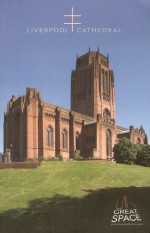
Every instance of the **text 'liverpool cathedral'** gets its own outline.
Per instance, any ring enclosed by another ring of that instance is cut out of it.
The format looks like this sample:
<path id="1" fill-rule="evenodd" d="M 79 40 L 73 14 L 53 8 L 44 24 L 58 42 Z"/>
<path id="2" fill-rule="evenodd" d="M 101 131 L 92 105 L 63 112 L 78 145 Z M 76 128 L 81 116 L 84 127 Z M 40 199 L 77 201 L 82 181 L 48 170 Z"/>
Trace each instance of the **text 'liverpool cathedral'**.
<path id="1" fill-rule="evenodd" d="M 76 69 L 72 71 L 71 78 L 71 111 L 42 101 L 39 91 L 34 88 L 26 88 L 26 94 L 16 99 L 13 95 L 10 101 L 9 100 L 7 111 L 4 117 L 4 151 L 11 149 L 11 157 L 12 161 L 23 161 L 30 158 L 37 159 L 40 155 L 45 158 L 54 157 L 61 155 L 65 158 L 72 158 L 76 153 L 80 153 L 84 157 L 89 158 L 89 157 L 105 159 L 111 159 L 113 155 L 112 151 L 114 144 L 118 142 L 120 138 L 127 137 L 134 143 L 146 143 L 147 138 L 145 132 L 142 127 L 140 129 L 136 129 L 132 126 L 128 129 L 116 125 L 115 97 L 114 84 L 114 77 L 113 72 L 110 68 L 109 63 L 109 58 L 103 55 L 98 51 L 94 52 L 90 51 L 86 54 L 76 58 Z"/>

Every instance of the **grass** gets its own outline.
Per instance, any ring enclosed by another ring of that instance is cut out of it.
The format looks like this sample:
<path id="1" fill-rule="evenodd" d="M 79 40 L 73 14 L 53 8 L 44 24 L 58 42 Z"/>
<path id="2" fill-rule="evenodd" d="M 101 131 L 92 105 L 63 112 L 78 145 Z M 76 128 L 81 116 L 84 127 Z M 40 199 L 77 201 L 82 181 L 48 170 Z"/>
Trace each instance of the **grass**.
<path id="1" fill-rule="evenodd" d="M 110 219 L 117 199 L 122 198 L 125 194 L 136 203 L 145 222 L 143 227 L 147 227 L 148 221 L 147 217 L 150 206 L 150 169 L 146 167 L 115 164 L 111 163 L 89 162 L 69 161 L 71 162 L 42 162 L 42 165 L 37 169 L 14 169 L 0 170 L 0 233 L 17 233 L 22 232 L 27 233 L 34 232 L 38 233 L 42 232 L 47 233 L 78 233 L 86 231 L 88 233 L 120 232 L 120 230 L 115 228 L 110 228 Z M 146 228 L 135 228 L 135 232 L 144 232 Z"/>

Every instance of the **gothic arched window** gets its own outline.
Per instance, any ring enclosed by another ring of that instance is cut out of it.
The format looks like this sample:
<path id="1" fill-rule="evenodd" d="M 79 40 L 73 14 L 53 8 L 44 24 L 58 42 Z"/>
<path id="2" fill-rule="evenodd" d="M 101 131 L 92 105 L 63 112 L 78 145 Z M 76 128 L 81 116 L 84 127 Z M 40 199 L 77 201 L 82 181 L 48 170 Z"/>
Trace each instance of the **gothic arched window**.
<path id="1" fill-rule="evenodd" d="M 103 118 L 107 121 L 111 119 L 111 116 L 110 112 L 106 107 L 103 112 Z"/>
<path id="2" fill-rule="evenodd" d="M 67 149 L 67 133 L 66 129 L 63 129 L 62 134 L 62 147 L 63 149 Z"/>
<path id="3" fill-rule="evenodd" d="M 80 148 L 79 136 L 80 136 L 79 132 L 76 132 L 76 150 L 79 150 Z"/>
<path id="4" fill-rule="evenodd" d="M 53 128 L 50 126 L 49 126 L 46 131 L 46 145 L 50 147 L 53 147 Z"/>
<path id="5" fill-rule="evenodd" d="M 112 154 L 112 138 L 111 131 L 108 129 L 106 132 L 106 154 L 107 158 L 111 158 Z"/>

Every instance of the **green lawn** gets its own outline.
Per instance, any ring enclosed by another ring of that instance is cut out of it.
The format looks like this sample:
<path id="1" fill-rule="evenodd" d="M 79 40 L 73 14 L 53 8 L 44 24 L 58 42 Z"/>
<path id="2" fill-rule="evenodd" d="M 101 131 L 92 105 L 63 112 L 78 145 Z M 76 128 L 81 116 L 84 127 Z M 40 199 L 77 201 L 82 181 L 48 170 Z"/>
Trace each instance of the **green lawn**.
<path id="1" fill-rule="evenodd" d="M 144 233 L 146 229 L 150 231 L 148 215 L 150 216 L 150 169 L 139 166 L 132 166 L 98 162 L 81 162 L 73 161 L 71 162 L 43 162 L 41 166 L 37 169 L 14 169 L 0 170 L 0 233 L 28 233 L 32 232 L 41 233 L 88 233 L 121 233 L 119 228 L 110 226 L 110 221 L 117 199 L 121 200 L 125 195 L 134 202 L 139 210 L 145 225 L 139 227 L 135 226 L 128 229 L 128 233 L 133 232 L 139 232 Z M 126 226 L 121 232 L 127 232 Z"/>

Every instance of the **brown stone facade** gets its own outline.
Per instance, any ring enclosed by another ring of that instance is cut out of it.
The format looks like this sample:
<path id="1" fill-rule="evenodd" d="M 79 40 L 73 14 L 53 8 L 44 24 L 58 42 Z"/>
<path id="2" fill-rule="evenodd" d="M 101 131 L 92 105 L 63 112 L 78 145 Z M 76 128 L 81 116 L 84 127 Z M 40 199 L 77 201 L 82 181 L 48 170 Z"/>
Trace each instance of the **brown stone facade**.
<path id="1" fill-rule="evenodd" d="M 147 135 L 146 135 L 144 130 L 142 126 L 139 128 L 141 129 L 135 128 L 132 126 L 131 125 L 129 129 L 128 129 L 117 126 L 117 139 L 119 140 L 125 137 L 129 139 L 132 143 L 137 144 L 148 144 L 148 140 Z"/>
<path id="2" fill-rule="evenodd" d="M 145 143 L 145 133 L 142 128 L 139 130 L 132 127 L 129 130 L 122 127 L 116 126 L 115 96 L 113 71 L 109 68 L 109 57 L 102 55 L 99 51 L 93 52 L 90 51 L 81 57 L 77 57 L 76 64 L 76 69 L 72 71 L 71 78 L 71 111 L 42 101 L 39 91 L 34 88 L 26 88 L 26 94 L 16 99 L 15 95 L 12 97 L 8 104 L 6 113 L 4 115 L 4 150 L 11 149 L 11 161 L 23 161 L 31 158 L 36 159 L 42 155 L 46 160 L 50 157 L 56 157 L 61 155 L 66 159 L 73 158 L 77 151 L 85 158 L 94 157 L 92 158 L 112 159 L 113 154 L 112 149 L 115 143 L 124 136 L 129 138 L 134 143 Z"/>

